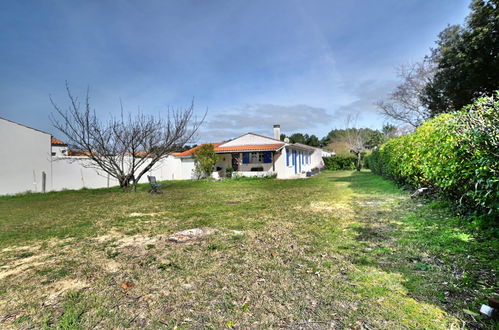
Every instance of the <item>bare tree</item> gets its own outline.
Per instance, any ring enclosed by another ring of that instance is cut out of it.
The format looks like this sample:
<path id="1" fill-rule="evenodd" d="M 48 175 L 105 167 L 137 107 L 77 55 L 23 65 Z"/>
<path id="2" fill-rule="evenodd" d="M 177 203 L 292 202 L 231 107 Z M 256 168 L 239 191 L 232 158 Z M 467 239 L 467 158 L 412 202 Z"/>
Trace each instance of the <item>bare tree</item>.
<path id="1" fill-rule="evenodd" d="M 429 58 L 425 58 L 423 61 L 412 64 L 400 66 L 398 69 L 398 77 L 402 79 L 402 83 L 397 86 L 394 92 L 390 93 L 386 101 L 379 101 L 376 104 L 382 114 L 391 119 L 405 123 L 415 127 L 419 126 L 422 122 L 430 117 L 430 110 L 422 103 L 421 98 L 424 88 L 432 79 L 436 71 L 436 67 L 433 61 Z"/>
<path id="2" fill-rule="evenodd" d="M 361 130 L 357 127 L 358 115 L 354 116 L 348 114 L 345 124 L 346 131 L 345 140 L 349 148 L 350 153 L 354 154 L 357 159 L 356 170 L 360 171 L 362 166 L 361 161 L 362 152 L 366 151 L 366 143 L 365 138 Z"/>
<path id="3" fill-rule="evenodd" d="M 185 109 L 169 109 L 166 117 L 156 117 L 139 113 L 133 115 L 129 113 L 125 115 L 122 105 L 120 117 L 113 117 L 106 122 L 100 120 L 96 114 L 95 110 L 91 110 L 88 88 L 83 107 L 77 97 L 73 96 L 67 82 L 66 89 L 70 102 L 69 107 L 65 111 L 50 98 L 56 112 L 51 115 L 51 120 L 54 126 L 65 135 L 70 147 L 83 152 L 89 159 L 87 166 L 99 169 L 117 179 L 122 189 L 129 188 L 131 182 L 134 190 L 141 177 L 150 170 L 160 161 L 192 139 L 205 117 L 198 121 L 194 118 L 193 103 Z"/>

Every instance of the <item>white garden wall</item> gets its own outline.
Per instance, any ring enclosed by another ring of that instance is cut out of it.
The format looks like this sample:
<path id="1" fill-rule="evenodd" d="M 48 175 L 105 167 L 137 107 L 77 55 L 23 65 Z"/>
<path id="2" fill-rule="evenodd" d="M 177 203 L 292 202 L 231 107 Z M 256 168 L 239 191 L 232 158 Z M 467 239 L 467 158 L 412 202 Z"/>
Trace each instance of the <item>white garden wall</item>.
<path id="1" fill-rule="evenodd" d="M 51 190 L 57 191 L 65 189 L 98 188 L 117 186 L 119 184 L 117 180 L 106 173 L 91 166 L 91 161 L 86 157 L 54 157 L 52 163 L 52 181 Z M 173 156 L 169 156 L 154 165 L 152 170 L 141 177 L 139 183 L 148 183 L 147 175 L 155 176 L 158 181 L 171 180 L 190 179 L 191 177 L 182 178 L 181 162 L 179 158 Z"/>

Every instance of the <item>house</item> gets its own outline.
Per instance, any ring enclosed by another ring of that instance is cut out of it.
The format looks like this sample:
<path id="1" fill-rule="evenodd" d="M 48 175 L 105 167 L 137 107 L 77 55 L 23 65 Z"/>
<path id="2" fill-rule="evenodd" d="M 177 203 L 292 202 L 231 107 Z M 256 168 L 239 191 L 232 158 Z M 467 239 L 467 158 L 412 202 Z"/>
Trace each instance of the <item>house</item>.
<path id="1" fill-rule="evenodd" d="M 68 145 L 64 142 L 53 137 L 51 137 L 51 156 L 56 157 L 61 157 L 68 156 L 69 154 Z"/>
<path id="2" fill-rule="evenodd" d="M 50 134 L 0 117 L 0 151 L 2 155 L 8 155 L 0 164 L 0 195 L 13 194 L 30 191 L 37 192 L 56 191 L 66 189 L 97 188 L 114 186 L 118 184 L 117 180 L 91 164 L 91 160 L 86 152 L 69 150 L 66 143 L 57 139 Z M 228 141 L 213 144 L 218 158 L 213 176 L 218 177 L 225 177 L 229 168 L 238 176 L 268 176 L 275 175 L 279 178 L 302 178 L 322 168 L 324 152 L 322 149 L 287 141 L 280 141 L 280 125 L 274 125 L 274 137 L 269 137 L 253 133 L 248 133 Z M 200 146 L 186 151 L 172 154 L 158 162 L 148 173 L 160 180 L 183 180 L 196 179 L 193 155 Z M 147 183 L 147 177 L 142 176 L 140 183 Z"/>
<path id="3" fill-rule="evenodd" d="M 0 153 L 3 158 L 0 164 L 0 195 L 7 194 L 13 194 L 28 191 L 40 192 L 48 190 L 48 185 L 51 179 L 51 134 L 35 129 L 0 117 Z"/>
<path id="4" fill-rule="evenodd" d="M 274 125 L 274 137 L 269 137 L 253 133 L 248 133 L 228 141 L 220 143 L 213 143 L 215 153 L 219 156 L 215 166 L 214 176 L 225 176 L 228 169 L 232 169 L 236 175 L 251 177 L 256 176 L 261 177 L 275 175 L 280 179 L 306 177 L 306 173 L 310 172 L 314 169 L 321 169 L 324 165 L 322 158 L 323 149 L 312 147 L 307 145 L 280 140 L 280 125 Z M 183 173 L 192 173 L 195 167 L 193 155 L 200 146 L 180 153 L 174 153 L 173 155 L 182 159 Z"/>

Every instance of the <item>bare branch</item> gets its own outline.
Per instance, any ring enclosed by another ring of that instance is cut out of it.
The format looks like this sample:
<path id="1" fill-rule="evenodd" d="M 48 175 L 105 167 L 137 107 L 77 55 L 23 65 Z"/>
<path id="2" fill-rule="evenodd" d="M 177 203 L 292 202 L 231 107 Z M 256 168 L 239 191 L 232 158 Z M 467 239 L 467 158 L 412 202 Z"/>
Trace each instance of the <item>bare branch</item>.
<path id="1" fill-rule="evenodd" d="M 102 170 L 118 180 L 122 188 L 127 188 L 131 180 L 135 185 L 143 175 L 152 169 L 154 165 L 174 151 L 180 148 L 192 139 L 206 117 L 206 111 L 200 121 L 194 117 L 194 101 L 186 108 L 173 110 L 169 108 L 166 117 L 145 115 L 139 112 L 135 114 L 125 113 L 121 99 L 120 104 L 121 112 L 119 117 L 113 117 L 107 122 L 100 121 L 95 111 L 91 111 L 88 88 L 83 109 L 78 98 L 74 97 L 66 81 L 66 90 L 70 102 L 67 111 L 60 108 L 51 97 L 50 99 L 55 111 L 50 117 L 54 127 L 65 135 L 70 148 L 84 152 L 88 157 L 91 166 Z"/>
<path id="2" fill-rule="evenodd" d="M 423 90 L 427 84 L 433 77 L 436 70 L 436 65 L 427 57 L 424 61 L 398 67 L 398 76 L 402 79 L 402 83 L 398 85 L 394 91 L 389 95 L 387 101 L 379 101 L 375 103 L 381 113 L 388 118 L 408 124 L 414 127 L 418 126 L 425 120 L 429 118 L 430 114 L 429 110 L 421 101 Z"/>

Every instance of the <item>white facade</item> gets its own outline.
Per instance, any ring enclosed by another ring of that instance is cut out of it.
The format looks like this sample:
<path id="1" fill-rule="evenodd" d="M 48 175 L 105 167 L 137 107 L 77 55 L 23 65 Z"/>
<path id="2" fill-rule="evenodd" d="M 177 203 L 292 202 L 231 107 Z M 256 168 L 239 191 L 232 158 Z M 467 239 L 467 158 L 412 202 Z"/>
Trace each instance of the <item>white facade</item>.
<path id="1" fill-rule="evenodd" d="M 322 158 L 322 149 L 296 143 L 287 143 L 271 138 L 251 133 L 249 133 L 225 143 L 215 146 L 215 152 L 220 155 L 216 165 L 217 176 L 224 176 L 227 168 L 232 167 L 236 176 L 265 176 L 274 175 L 282 179 L 306 177 L 307 173 L 315 169 L 321 169 L 324 165 Z"/>
<path id="2" fill-rule="evenodd" d="M 68 156 L 68 148 L 67 146 L 53 145 L 52 144 L 51 153 L 52 157 L 64 157 Z"/>
<path id="3" fill-rule="evenodd" d="M 68 148 L 61 141 L 51 142 L 52 135 L 8 120 L 0 118 L 0 151 L 4 158 L 0 163 L 0 195 L 28 192 L 58 191 L 63 189 L 104 188 L 118 185 L 117 180 L 92 166 L 88 157 L 78 156 L 68 156 Z M 227 168 L 233 168 L 235 176 L 264 176 L 275 175 L 281 179 L 305 177 L 307 172 L 323 167 L 323 150 L 305 145 L 288 143 L 256 134 L 248 133 L 225 143 L 217 144 L 215 148 L 219 158 L 216 164 L 216 177 L 226 175 Z M 147 183 L 147 175 L 155 176 L 158 181 L 197 179 L 195 172 L 195 163 L 191 152 L 189 156 L 170 155 L 156 164 L 148 173 L 141 178 L 140 183 Z M 275 134 L 280 133 L 274 126 Z"/>
<path id="4" fill-rule="evenodd" d="M 9 194 L 13 194 L 28 191 L 39 192 L 43 192 L 43 174 L 45 174 L 45 189 L 49 190 L 48 184 L 51 178 L 51 135 L 47 133 L 1 118 L 0 119 L 0 153 L 2 156 L 2 161 L 0 161 L 0 195 Z"/>

